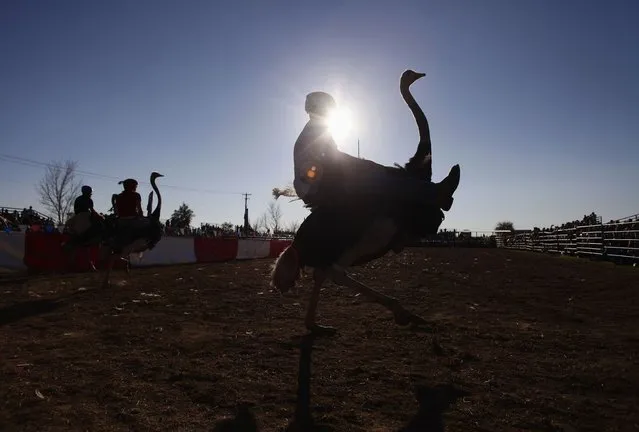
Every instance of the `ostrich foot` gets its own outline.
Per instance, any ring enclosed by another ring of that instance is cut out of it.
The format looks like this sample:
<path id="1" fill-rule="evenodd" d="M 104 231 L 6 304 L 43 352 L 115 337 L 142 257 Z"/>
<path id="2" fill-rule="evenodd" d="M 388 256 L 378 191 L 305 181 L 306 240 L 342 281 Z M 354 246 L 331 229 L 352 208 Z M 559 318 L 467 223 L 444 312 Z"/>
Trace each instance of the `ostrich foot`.
<path id="1" fill-rule="evenodd" d="M 125 264 L 125 268 L 127 275 L 130 274 L 130 260 L 125 258 L 121 258 L 122 262 L 123 260 Z"/>
<path id="2" fill-rule="evenodd" d="M 306 327 L 309 332 L 314 335 L 319 336 L 331 336 L 336 334 L 337 333 L 337 329 L 333 327 L 328 326 L 324 326 L 317 324 L 306 324 Z"/>

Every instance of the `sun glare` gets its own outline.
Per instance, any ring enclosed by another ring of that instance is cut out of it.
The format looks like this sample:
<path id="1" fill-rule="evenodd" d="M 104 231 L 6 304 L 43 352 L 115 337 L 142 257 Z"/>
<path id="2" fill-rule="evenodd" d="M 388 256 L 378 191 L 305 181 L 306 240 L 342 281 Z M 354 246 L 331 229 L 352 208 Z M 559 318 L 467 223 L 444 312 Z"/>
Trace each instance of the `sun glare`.
<path id="1" fill-rule="evenodd" d="M 351 111 L 346 108 L 338 108 L 329 115 L 328 120 L 329 129 L 335 141 L 340 141 L 347 137 L 353 125 L 353 120 Z"/>

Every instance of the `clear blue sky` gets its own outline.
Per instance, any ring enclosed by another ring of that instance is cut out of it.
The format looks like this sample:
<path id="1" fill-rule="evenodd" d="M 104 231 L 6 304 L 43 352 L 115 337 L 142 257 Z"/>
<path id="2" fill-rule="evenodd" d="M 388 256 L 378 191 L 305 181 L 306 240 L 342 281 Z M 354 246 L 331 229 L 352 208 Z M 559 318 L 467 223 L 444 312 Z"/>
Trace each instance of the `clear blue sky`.
<path id="1" fill-rule="evenodd" d="M 607 220 L 639 213 L 639 25 L 639 1 L 624 1 L 370 1 L 180 1 L 148 0 L 116 1 L 80 0 L 45 1 L 7 0 L 0 3 L 0 153 L 43 162 L 68 158 L 79 160 L 80 169 L 117 178 L 135 177 L 145 182 L 153 169 L 166 175 L 159 184 L 198 189 L 163 188 L 165 218 L 184 200 L 196 211 L 196 222 L 242 222 L 244 192 L 253 193 L 249 205 L 252 222 L 266 209 L 273 188 L 292 182 L 292 146 L 306 119 L 303 107 L 306 92 L 326 89 L 355 113 L 357 122 L 351 135 L 338 145 L 353 155 L 360 137 L 362 156 L 385 164 L 404 163 L 413 153 L 418 139 L 415 124 L 398 91 L 398 76 L 408 67 L 428 74 L 412 87 L 431 123 L 434 157 L 434 179 L 438 182 L 455 162 L 462 165 L 462 178 L 456 201 L 442 227 L 465 229 L 491 229 L 498 220 L 512 220 L 518 228 L 556 224 L 596 211 Z M 45 169 L 0 160 L 1 205 L 40 208 L 34 186 Z M 121 190 L 115 179 L 85 176 L 84 182 L 92 185 L 98 210 L 107 211 L 111 194 Z M 302 219 L 307 213 L 300 204 L 281 200 L 285 220 Z M 141 185 L 143 197 L 150 189 Z"/>

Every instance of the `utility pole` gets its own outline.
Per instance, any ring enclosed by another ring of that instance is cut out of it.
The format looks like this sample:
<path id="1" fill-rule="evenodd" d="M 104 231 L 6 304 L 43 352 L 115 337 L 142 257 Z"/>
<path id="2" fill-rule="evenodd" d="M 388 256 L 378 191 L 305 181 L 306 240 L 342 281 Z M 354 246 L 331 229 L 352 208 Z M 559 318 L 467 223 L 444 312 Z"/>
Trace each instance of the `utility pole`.
<path id="1" fill-rule="evenodd" d="M 244 214 L 244 227 L 245 235 L 247 235 L 250 227 L 248 213 L 248 207 L 247 205 L 248 197 L 252 195 L 253 194 L 247 193 L 243 193 L 245 205 Z"/>
<path id="2" fill-rule="evenodd" d="M 360 141 L 358 137 L 357 146 L 357 154 L 358 156 L 356 157 L 360 158 Z"/>

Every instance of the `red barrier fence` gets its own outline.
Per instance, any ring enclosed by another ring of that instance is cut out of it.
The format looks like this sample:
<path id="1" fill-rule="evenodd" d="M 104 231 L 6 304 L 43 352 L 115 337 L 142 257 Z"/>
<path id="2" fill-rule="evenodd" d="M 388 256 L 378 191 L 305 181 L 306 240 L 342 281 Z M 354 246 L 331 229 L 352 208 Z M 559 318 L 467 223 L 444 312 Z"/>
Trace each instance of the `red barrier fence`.
<path id="1" fill-rule="evenodd" d="M 131 265 L 136 266 L 189 263 L 223 262 L 237 259 L 276 258 L 292 241 L 276 239 L 270 240 L 261 239 L 241 238 L 175 237 L 165 236 L 153 250 L 144 253 L 140 262 L 134 253 Z M 0 236 L 0 266 L 10 268 L 16 267 L 22 257 L 22 262 L 29 270 L 56 272 L 81 272 L 90 270 L 90 259 L 97 267 L 99 250 L 95 247 L 77 249 L 74 261 L 63 252 L 62 244 L 69 239 L 66 234 L 36 232 L 14 233 Z M 118 261 L 115 268 L 124 268 L 125 262 Z M 266 241 L 270 241 L 265 251 L 262 244 Z"/>
<path id="2" fill-rule="evenodd" d="M 290 240 L 271 240 L 270 245 L 270 252 L 269 256 L 273 258 L 279 256 L 282 251 L 292 243 Z"/>
<path id="3" fill-rule="evenodd" d="M 72 260 L 70 255 L 65 254 L 62 248 L 62 244 L 69 239 L 69 236 L 64 234 L 35 232 L 29 232 L 25 234 L 24 255 L 24 263 L 26 267 L 32 270 L 42 271 L 69 272 L 81 272 L 90 270 L 90 259 L 99 269 L 98 258 L 99 251 L 97 247 L 82 248 L 78 248 L 75 254 L 75 259 Z M 118 261 L 114 266 L 116 268 L 124 268 L 126 264 L 122 261 Z"/>
<path id="4" fill-rule="evenodd" d="M 216 238 L 196 237 L 194 240 L 195 255 L 197 262 L 220 262 L 232 260 L 236 258 L 238 250 L 238 239 L 234 238 Z"/>

